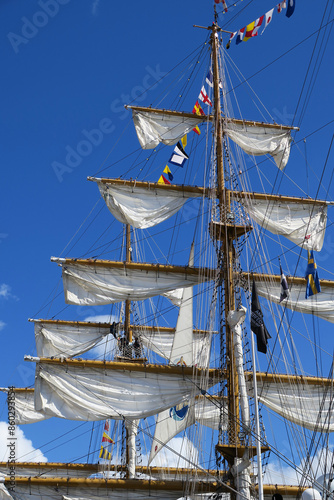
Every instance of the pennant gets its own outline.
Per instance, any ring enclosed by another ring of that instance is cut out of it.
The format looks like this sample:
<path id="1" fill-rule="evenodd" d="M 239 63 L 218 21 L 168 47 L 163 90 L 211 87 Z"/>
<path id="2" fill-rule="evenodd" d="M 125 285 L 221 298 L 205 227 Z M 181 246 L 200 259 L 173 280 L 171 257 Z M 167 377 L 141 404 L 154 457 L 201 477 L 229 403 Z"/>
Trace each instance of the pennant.
<path id="1" fill-rule="evenodd" d="M 193 109 L 192 113 L 203 116 L 205 116 L 205 114 L 201 106 L 198 101 L 199 100 L 197 100 Z"/>
<path id="2" fill-rule="evenodd" d="M 228 42 L 226 46 L 226 49 L 229 49 L 231 42 L 236 35 L 237 34 L 237 30 L 236 32 L 232 33 L 231 34 Z"/>
<path id="3" fill-rule="evenodd" d="M 172 184 L 162 175 L 161 175 L 158 181 L 158 184 L 163 184 L 168 185 Z"/>
<path id="4" fill-rule="evenodd" d="M 286 8 L 286 0 L 281 1 L 278 5 L 277 3 L 277 12 L 279 13 L 283 12 L 281 11 Z"/>
<path id="5" fill-rule="evenodd" d="M 106 442 L 109 443 L 114 444 L 114 442 L 106 432 L 103 432 L 102 441 L 102 442 Z"/>
<path id="6" fill-rule="evenodd" d="M 205 114 L 198 101 L 199 100 L 197 100 L 193 109 L 192 113 L 199 115 L 205 115 Z M 201 133 L 200 130 L 198 126 L 197 126 L 193 129 L 192 130 L 198 135 L 202 134 Z"/>
<path id="7" fill-rule="evenodd" d="M 187 145 L 187 135 L 186 135 L 181 138 L 181 142 L 184 149 Z"/>
<path id="8" fill-rule="evenodd" d="M 173 176 L 171 171 L 168 166 L 167 164 L 165 168 L 163 171 L 164 174 L 167 174 L 169 181 L 172 181 L 173 180 Z"/>
<path id="9" fill-rule="evenodd" d="M 109 420 L 106 420 L 105 422 L 104 431 L 109 432 L 110 428 Z"/>
<path id="10" fill-rule="evenodd" d="M 224 11 L 225 13 L 229 11 L 228 10 L 227 5 L 225 0 L 215 0 L 216 5 L 217 4 L 222 3 L 223 5 Z"/>
<path id="11" fill-rule="evenodd" d="M 321 292 L 320 282 L 318 277 L 317 266 L 314 259 L 313 250 L 308 251 L 308 263 L 305 277 L 306 277 L 307 281 L 305 297 L 306 299 L 309 297 Z"/>
<path id="12" fill-rule="evenodd" d="M 255 282 L 253 279 L 252 295 L 251 314 L 251 329 L 257 337 L 257 350 L 262 353 L 266 354 L 267 350 L 267 341 L 271 337 L 264 324 L 263 320 L 263 316 L 258 297 Z"/>
<path id="13" fill-rule="evenodd" d="M 178 142 L 174 149 L 174 151 L 169 161 L 169 163 L 171 163 L 178 166 L 183 167 L 183 166 L 185 162 L 189 157 L 188 156 L 185 152 L 182 146 L 181 142 Z"/>
<path id="14" fill-rule="evenodd" d="M 111 460 L 112 456 L 110 452 L 105 448 L 102 445 L 101 447 L 99 457 L 99 458 L 108 459 L 106 460 Z"/>
<path id="15" fill-rule="evenodd" d="M 288 3 L 286 15 L 288 18 L 291 17 L 294 12 L 295 8 L 295 0 L 288 0 Z"/>
<path id="16" fill-rule="evenodd" d="M 213 74 L 211 68 L 210 68 L 208 73 L 206 77 L 206 82 L 212 89 L 213 87 Z"/>
<path id="17" fill-rule="evenodd" d="M 237 33 L 236 43 L 237 45 L 241 43 L 243 39 L 246 28 L 245 26 L 244 28 L 240 29 Z"/>
<path id="18" fill-rule="evenodd" d="M 245 31 L 246 31 L 242 41 L 246 42 L 247 41 L 254 36 L 258 35 L 257 34 L 256 32 L 253 36 L 253 32 L 255 28 L 255 21 L 246 26 Z"/>
<path id="19" fill-rule="evenodd" d="M 261 35 L 263 34 L 266 28 L 271 21 L 273 16 L 274 8 L 272 9 L 265 14 L 265 25 L 263 30 L 261 34 Z"/>
<path id="20" fill-rule="evenodd" d="M 289 288 L 288 285 L 287 280 L 282 270 L 281 264 L 280 266 L 281 282 L 280 281 L 281 286 L 280 297 L 280 301 L 281 303 L 284 299 L 289 298 L 290 294 Z"/>

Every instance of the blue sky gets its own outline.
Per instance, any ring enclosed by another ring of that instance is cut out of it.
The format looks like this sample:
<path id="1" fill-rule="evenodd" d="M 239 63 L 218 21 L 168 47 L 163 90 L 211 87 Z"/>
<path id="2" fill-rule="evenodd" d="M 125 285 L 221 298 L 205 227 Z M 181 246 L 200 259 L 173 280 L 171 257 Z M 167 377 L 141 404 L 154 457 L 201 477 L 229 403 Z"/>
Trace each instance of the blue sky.
<path id="1" fill-rule="evenodd" d="M 59 0 L 45 1 L 3 0 L 0 6 L 0 25 L 2 62 L 1 95 L 1 129 L 0 142 L 2 163 L 0 248 L 1 256 L 0 301 L 0 333 L 2 340 L 0 359 L 1 386 L 33 384 L 33 366 L 23 362 L 23 355 L 33 353 L 34 343 L 33 328 L 27 318 L 52 316 L 62 309 L 62 295 L 53 306 L 43 307 L 61 291 L 60 269 L 49 260 L 51 256 L 80 256 L 75 251 L 62 253 L 74 234 L 86 220 L 99 198 L 96 186 L 86 180 L 139 146 L 128 113 L 123 110 L 123 104 L 132 101 L 145 105 L 157 100 L 162 89 L 161 77 L 203 43 L 207 35 L 206 31 L 193 28 L 194 24 L 211 25 L 213 0 L 122 2 L 103 0 Z M 295 14 L 289 19 L 275 11 L 273 21 L 263 35 L 237 47 L 232 41 L 228 54 L 239 68 L 277 121 L 291 123 L 306 75 L 308 83 L 313 70 L 307 72 L 317 35 L 302 41 L 319 28 L 325 7 L 324 2 L 298 1 Z M 305 159 L 300 159 L 288 172 L 310 195 L 315 195 L 315 173 L 321 174 L 334 128 L 332 124 L 316 134 L 312 134 L 333 118 L 333 43 L 330 37 L 310 97 L 297 141 L 311 134 L 306 144 L 309 167 L 305 176 Z M 221 26 L 233 31 L 243 27 L 273 7 L 275 3 L 262 0 L 237 1 L 233 7 L 228 0 L 229 12 L 219 18 Z M 42 449 L 49 460 L 60 460 L 65 452 L 68 462 L 84 454 L 87 449 L 87 438 L 75 440 L 77 447 L 73 453 L 64 447 L 51 450 L 51 446 Z M 51 426 L 46 422 L 35 428 L 22 429 L 37 449 L 50 440 Z M 101 233 L 109 222 L 104 211 L 78 244 L 77 251 L 83 253 L 89 249 L 89 238 Z M 328 268 L 333 257 L 334 239 L 331 235 L 322 258 L 322 265 Z M 106 176 L 117 177 L 127 171 L 127 165 L 122 162 L 104 171 Z M 61 433 L 75 428 L 74 423 L 53 424 L 55 431 Z M 331 158 L 323 184 L 329 183 Z M 6 408 L 3 399 L 1 420 L 6 420 Z M 286 189 L 292 194 L 295 185 L 286 182 Z M 305 155 L 305 146 L 301 141 L 297 146 Z M 74 319 L 82 319 L 82 313 L 76 310 Z M 85 316 L 97 315 L 91 309 Z M 247 94 L 241 98 L 247 106 Z M 197 89 L 191 98 L 197 99 Z"/>

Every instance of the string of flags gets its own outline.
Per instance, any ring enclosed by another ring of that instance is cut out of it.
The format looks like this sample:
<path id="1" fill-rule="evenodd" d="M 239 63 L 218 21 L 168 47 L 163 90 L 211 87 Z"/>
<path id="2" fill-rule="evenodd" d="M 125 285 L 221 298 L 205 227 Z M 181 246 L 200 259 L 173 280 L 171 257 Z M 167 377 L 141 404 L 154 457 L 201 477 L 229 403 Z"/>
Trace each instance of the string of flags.
<path id="1" fill-rule="evenodd" d="M 266 353 L 267 351 L 267 340 L 271 338 L 263 322 L 263 316 L 258 297 L 254 278 L 253 280 L 251 311 L 251 329 L 257 337 L 257 348 L 259 352 Z M 320 281 L 318 275 L 317 267 L 314 256 L 313 250 L 308 250 L 308 262 L 305 275 L 306 283 L 305 299 L 306 299 L 321 292 Z M 279 260 L 280 270 L 280 303 L 286 299 L 290 299 L 290 291 L 287 279 L 282 269 L 281 263 Z"/>
<path id="2" fill-rule="evenodd" d="M 263 25 L 262 35 L 269 24 L 271 23 L 275 9 L 275 7 L 278 13 L 281 13 L 286 8 L 286 16 L 289 18 L 294 13 L 296 0 L 284 0 L 280 2 L 273 8 L 263 15 L 251 23 L 244 27 L 232 33 L 226 46 L 227 50 L 230 46 L 232 41 L 236 36 L 236 45 L 240 44 L 241 42 L 245 42 L 258 35 L 259 30 Z"/>
<path id="3" fill-rule="evenodd" d="M 185 151 L 185 148 L 187 144 L 187 135 L 185 135 L 176 145 L 172 154 L 168 162 L 169 163 L 176 166 L 183 167 L 185 162 L 190 158 Z M 199 101 L 203 102 L 203 104 L 207 104 L 208 106 L 212 106 L 212 102 L 206 88 L 204 84 L 201 89 L 196 102 L 193 109 L 192 113 L 201 116 L 205 116 L 205 113 Z M 174 177 L 168 165 L 166 165 L 158 181 L 158 184 L 170 185 Z M 209 87 L 213 88 L 213 74 L 211 68 L 210 68 L 207 74 L 205 81 Z M 197 125 L 193 130 L 198 136 L 202 133 Z"/>
<path id="4" fill-rule="evenodd" d="M 104 431 L 102 437 L 102 442 L 99 457 L 107 460 L 111 460 L 112 456 L 111 452 L 103 445 L 103 443 L 114 444 L 116 443 L 113 440 L 109 435 L 109 428 L 110 430 L 109 419 L 105 421 Z"/>

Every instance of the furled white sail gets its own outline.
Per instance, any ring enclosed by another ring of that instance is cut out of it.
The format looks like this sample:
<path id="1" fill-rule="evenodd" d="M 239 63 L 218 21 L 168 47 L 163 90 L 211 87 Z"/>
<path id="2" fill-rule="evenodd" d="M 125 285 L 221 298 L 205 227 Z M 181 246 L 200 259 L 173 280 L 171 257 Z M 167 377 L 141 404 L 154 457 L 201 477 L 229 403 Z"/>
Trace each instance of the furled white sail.
<path id="1" fill-rule="evenodd" d="M 183 364 L 187 366 L 191 366 L 194 358 L 193 353 L 193 345 L 194 341 L 193 330 L 193 287 L 184 288 L 175 331 L 170 357 L 170 364 Z M 194 266 L 194 244 L 192 244 L 190 253 L 189 262 L 188 261 L 189 266 Z"/>
<path id="2" fill-rule="evenodd" d="M 118 419 L 127 418 L 144 418 L 179 404 L 188 399 L 194 388 L 191 378 L 183 377 L 182 375 L 152 372 L 145 370 L 141 371 L 119 370 L 89 367 L 58 365 L 52 365 L 40 363 L 36 369 L 35 398 L 35 408 L 51 416 L 73 420 L 95 421 L 110 418 Z"/>
<path id="3" fill-rule="evenodd" d="M 21 389 L 14 392 L 15 398 L 13 401 L 13 408 L 15 408 L 15 421 L 16 425 L 21 425 L 34 423 L 50 418 L 50 416 L 46 415 L 42 412 L 35 410 L 34 401 L 34 391 L 27 389 L 25 390 Z M 8 392 L 8 389 L 1 389 L 1 391 Z"/>
<path id="4" fill-rule="evenodd" d="M 206 117 L 200 118 L 196 115 L 193 117 L 172 115 L 164 113 L 163 110 L 159 113 L 155 113 L 142 111 L 132 110 L 133 116 L 133 120 L 140 145 L 144 149 L 151 149 L 156 147 L 160 142 L 166 145 L 174 145 L 186 134 L 206 119 Z"/>
<path id="5" fill-rule="evenodd" d="M 66 303 L 78 305 L 102 305 L 129 299 L 133 301 L 146 299 L 179 288 L 192 286 L 202 281 L 206 281 L 204 276 L 199 276 L 183 273 L 173 273 L 164 271 L 162 268 L 154 270 L 146 270 L 123 268 L 117 268 L 98 266 L 89 266 L 71 263 L 73 264 L 63 264 L 63 281 Z"/>
<path id="6" fill-rule="evenodd" d="M 325 233 L 327 217 L 327 208 L 326 204 L 320 206 L 307 203 L 273 201 L 250 199 L 246 198 L 242 203 L 252 219 L 253 219 L 264 228 L 275 234 L 282 235 L 297 245 L 306 249 L 318 251 L 322 249 Z"/>
<path id="7" fill-rule="evenodd" d="M 3 478 L 1 478 L 0 487 L 0 500 L 13 500 L 13 498 L 3 483 Z"/>
<path id="8" fill-rule="evenodd" d="M 258 380 L 257 384 L 258 390 L 258 398 L 264 405 L 288 420 L 313 431 L 322 432 L 334 432 L 334 427 L 333 404 L 334 388 L 330 386 L 313 385 L 305 383 L 289 383 L 284 381 L 280 381 L 278 376 L 276 381 L 269 382 Z M 250 393 L 252 393 L 252 383 L 248 384 Z"/>
<path id="9" fill-rule="evenodd" d="M 71 324 L 40 322 L 35 322 L 35 335 L 37 355 L 41 357 L 59 357 L 63 356 L 68 357 L 76 356 L 87 351 L 96 345 L 103 337 L 109 333 L 108 329 L 95 326 Z"/>
<path id="10" fill-rule="evenodd" d="M 232 122 L 224 123 L 224 133 L 244 150 L 248 154 L 256 156 L 270 154 L 273 158 L 277 166 L 282 170 L 287 164 L 290 152 L 290 145 L 291 141 L 290 130 L 285 130 L 278 128 L 269 127 L 264 124 L 260 126 L 258 125 L 254 126 L 249 124 Z"/>
<path id="11" fill-rule="evenodd" d="M 255 278 L 258 294 L 265 298 L 282 306 L 298 312 L 315 315 L 332 323 L 334 323 L 334 288 L 323 285 L 321 287 L 321 292 L 306 299 L 305 300 L 306 280 L 305 281 L 305 285 L 301 284 L 293 284 L 290 288 L 290 294 L 289 298 L 284 300 L 280 303 L 280 284 L 276 282 L 262 281 Z"/>
<path id="12" fill-rule="evenodd" d="M 52 485 L 20 484 L 16 483 L 15 488 L 11 496 L 5 485 L 0 490 L 0 499 L 7 500 L 77 500 L 103 500 L 111 498 L 121 498 L 125 500 L 146 500 L 150 498 L 159 498 L 159 500 L 175 500 L 183 495 L 182 489 L 178 490 L 168 490 L 167 485 L 165 490 L 154 488 L 154 484 L 146 489 L 140 487 L 137 490 L 134 484 L 132 488 L 125 488 L 122 484 L 119 488 L 107 484 L 103 486 L 86 486 L 76 487 L 63 484 Z"/>
<path id="13" fill-rule="evenodd" d="M 204 398 L 192 399 L 191 402 L 185 402 L 158 414 L 151 450 L 148 463 L 150 464 L 157 454 L 171 439 L 184 430 L 197 422 L 213 429 L 218 430 L 221 425 L 221 430 L 226 430 L 227 426 L 227 408 L 220 408 L 221 399 L 206 397 Z"/>
<path id="14" fill-rule="evenodd" d="M 166 220 L 176 213 L 184 204 L 190 198 L 200 197 L 201 193 L 188 192 L 170 189 L 166 190 L 156 188 L 151 184 L 146 187 L 114 185 L 109 183 L 98 182 L 99 190 L 109 209 L 116 219 L 122 223 L 131 225 L 136 228 L 143 229 L 154 226 Z"/>
<path id="15" fill-rule="evenodd" d="M 173 342 L 174 334 L 172 333 L 161 331 L 157 328 L 157 330 L 151 331 L 145 330 L 141 331 L 141 341 L 143 345 L 157 354 L 169 360 L 171 356 L 171 350 Z M 193 348 L 194 361 L 190 364 L 197 366 L 206 366 L 207 362 L 208 354 L 210 351 L 211 337 L 210 333 L 195 333 L 193 335 L 194 339 Z"/>

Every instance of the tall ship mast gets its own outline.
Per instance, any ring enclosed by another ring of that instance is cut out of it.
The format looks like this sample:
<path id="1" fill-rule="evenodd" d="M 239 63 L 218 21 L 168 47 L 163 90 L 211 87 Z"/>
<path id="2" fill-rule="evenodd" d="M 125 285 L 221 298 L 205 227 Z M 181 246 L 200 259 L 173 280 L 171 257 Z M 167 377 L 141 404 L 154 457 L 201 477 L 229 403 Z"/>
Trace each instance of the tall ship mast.
<path id="1" fill-rule="evenodd" d="M 96 245 L 96 256 L 54 257 L 50 260 L 61 268 L 65 303 L 73 309 L 111 307 L 108 320 L 78 321 L 61 318 L 30 318 L 35 330 L 36 355 L 25 355 L 25 362 L 36 364 L 34 387 L 6 388 L 11 427 L 58 419 L 93 423 L 95 461 L 69 463 L 9 461 L 1 462 L 0 499 L 94 500 L 98 498 L 154 499 L 290 499 L 317 500 L 333 497 L 333 463 L 329 463 L 330 433 L 334 431 L 332 359 L 323 364 L 328 376 L 302 365 L 298 345 L 306 343 L 306 334 L 299 335 L 297 327 L 306 332 L 316 321 L 334 323 L 334 280 L 319 277 L 315 262 L 324 242 L 330 200 L 307 196 L 281 192 L 277 177 L 287 166 L 297 126 L 241 115 L 230 81 L 226 44 L 240 34 L 220 28 L 216 7 L 213 25 L 195 27 L 207 34 L 201 76 L 196 76 L 200 93 L 194 93 L 187 73 L 177 104 L 167 108 L 168 90 L 158 107 L 126 104 L 144 158 L 133 163 L 133 175 L 116 177 L 89 176 L 88 181 L 97 184 L 108 218 L 114 222 L 111 243 Z M 295 456 L 280 450 L 280 444 L 267 439 L 267 411 L 286 432 L 294 450 L 303 449 L 303 467 L 295 463 Z M 292 467 L 295 475 L 293 484 L 271 480 L 269 462 L 273 457 Z M 322 467 L 313 470 L 310 457 L 317 452 L 323 457 Z M 305 264 L 306 274 L 297 273 L 300 258 Z M 188 183 L 175 181 L 186 170 Z M 269 165 L 265 174 L 258 168 L 261 161 Z M 314 339 L 309 337 L 311 354 L 316 351 Z M 96 345 L 105 350 L 98 359 Z"/>

